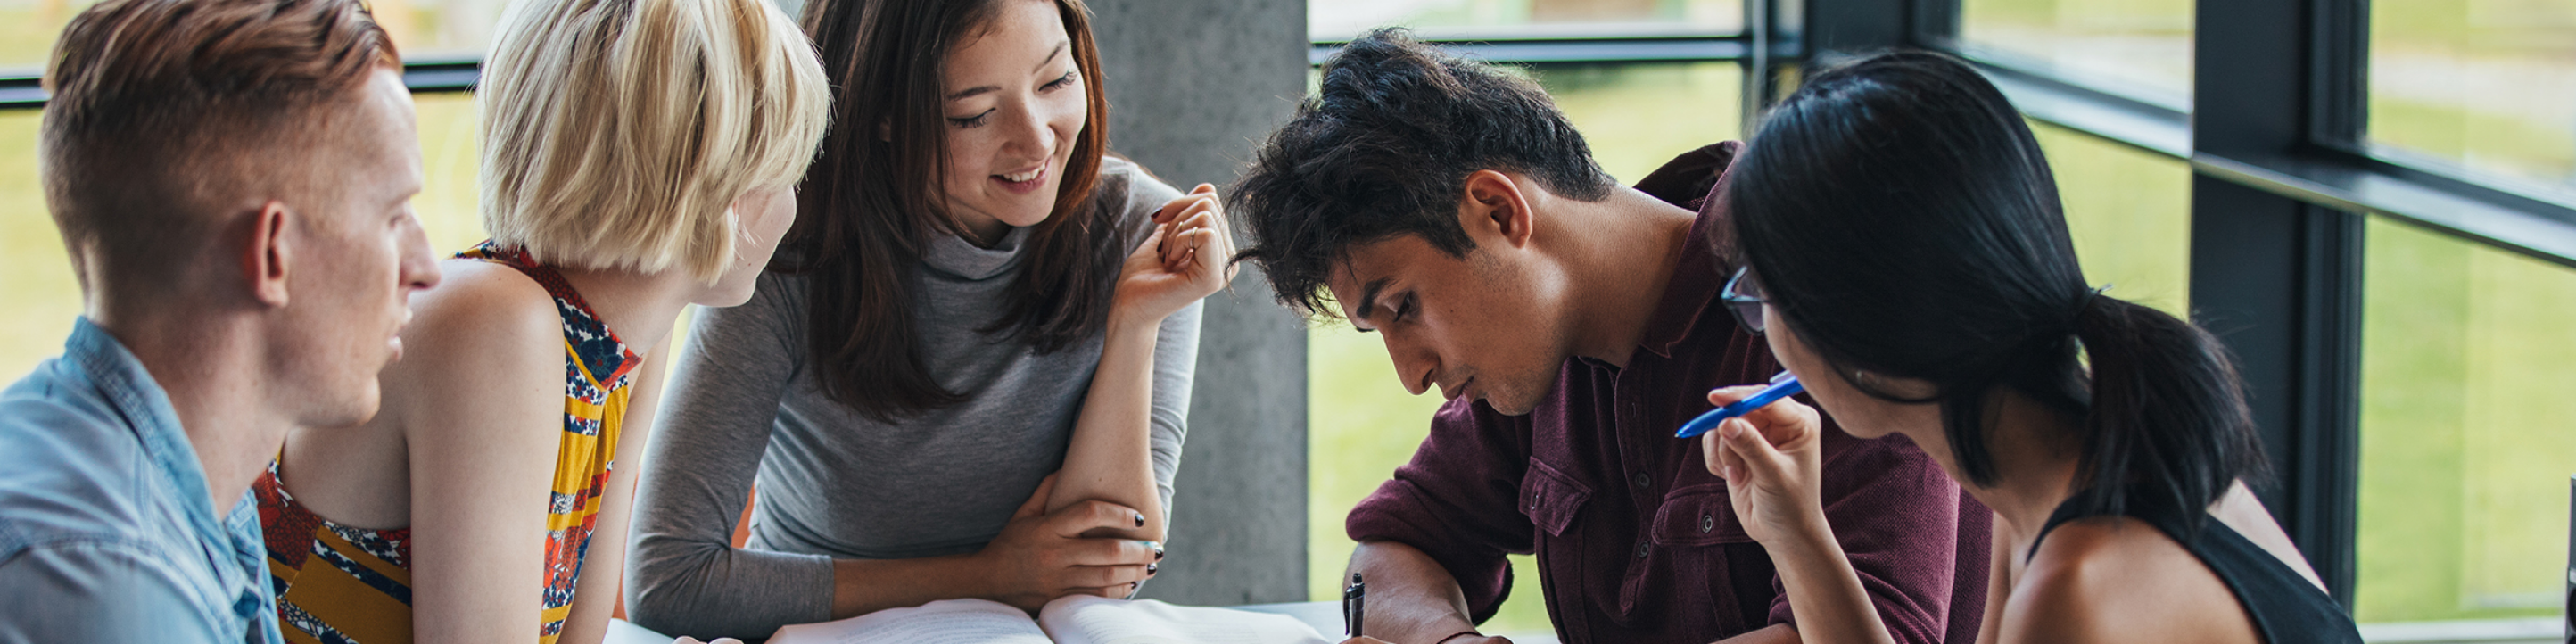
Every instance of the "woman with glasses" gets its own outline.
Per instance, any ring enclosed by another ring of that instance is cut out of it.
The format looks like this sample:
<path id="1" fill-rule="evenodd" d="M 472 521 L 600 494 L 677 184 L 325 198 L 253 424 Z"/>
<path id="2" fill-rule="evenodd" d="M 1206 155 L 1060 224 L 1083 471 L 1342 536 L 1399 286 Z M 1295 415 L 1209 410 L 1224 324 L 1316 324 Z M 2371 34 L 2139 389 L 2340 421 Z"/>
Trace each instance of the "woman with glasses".
<path id="1" fill-rule="evenodd" d="M 1990 591 L 1979 642 L 2359 642 L 2355 628 L 2281 529 L 2244 485 L 2264 463 L 2239 380 L 2223 347 L 2191 322 L 2089 288 L 2079 267 L 2044 156 L 2014 108 L 1973 69 L 1940 54 L 1900 52 L 1873 56 L 1814 76 L 1767 117 L 1726 192 L 1736 246 L 1746 263 L 1725 288 L 1724 301 L 1748 328 L 1762 331 L 1775 354 L 1844 430 L 1862 438 L 1905 435 L 1996 514 Z M 1881 642 L 1889 638 L 1818 507 L 1818 410 L 1786 400 L 1727 423 L 1704 437 L 1708 468 L 1728 481 L 1730 501 L 1778 566 L 1803 642 Z M 1712 391 L 1714 404 L 1744 399 L 1750 387 Z"/>

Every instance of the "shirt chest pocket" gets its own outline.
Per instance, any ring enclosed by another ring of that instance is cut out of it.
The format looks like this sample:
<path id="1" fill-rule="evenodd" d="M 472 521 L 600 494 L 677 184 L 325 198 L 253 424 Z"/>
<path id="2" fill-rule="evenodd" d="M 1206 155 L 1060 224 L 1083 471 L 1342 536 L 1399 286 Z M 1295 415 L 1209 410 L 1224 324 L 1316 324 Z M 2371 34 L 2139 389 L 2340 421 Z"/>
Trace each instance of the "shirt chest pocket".
<path id="1" fill-rule="evenodd" d="M 1519 509 L 1536 527 L 1551 536 L 1562 536 L 1593 493 L 1589 487 L 1542 461 L 1533 458 L 1523 479 L 1519 493 Z"/>
<path id="2" fill-rule="evenodd" d="M 1676 487 L 1665 495 L 1651 524 L 1651 537 L 1658 546 L 1683 547 L 1700 547 L 1734 543 L 1749 543 L 1753 541 L 1733 512 L 1725 483 L 1719 482 Z"/>

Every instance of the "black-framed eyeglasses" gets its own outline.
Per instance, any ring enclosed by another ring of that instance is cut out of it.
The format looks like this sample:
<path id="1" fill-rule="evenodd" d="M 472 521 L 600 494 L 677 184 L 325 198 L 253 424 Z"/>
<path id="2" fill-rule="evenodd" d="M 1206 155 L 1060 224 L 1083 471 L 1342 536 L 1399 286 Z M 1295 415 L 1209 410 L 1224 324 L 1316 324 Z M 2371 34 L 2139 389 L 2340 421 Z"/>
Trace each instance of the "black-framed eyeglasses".
<path id="1" fill-rule="evenodd" d="M 1755 333 L 1763 333 L 1765 329 L 1765 308 L 1768 304 L 1767 295 L 1758 278 L 1751 275 L 1748 266 L 1738 269 L 1725 284 L 1720 295 L 1722 302 L 1741 327 Z"/>

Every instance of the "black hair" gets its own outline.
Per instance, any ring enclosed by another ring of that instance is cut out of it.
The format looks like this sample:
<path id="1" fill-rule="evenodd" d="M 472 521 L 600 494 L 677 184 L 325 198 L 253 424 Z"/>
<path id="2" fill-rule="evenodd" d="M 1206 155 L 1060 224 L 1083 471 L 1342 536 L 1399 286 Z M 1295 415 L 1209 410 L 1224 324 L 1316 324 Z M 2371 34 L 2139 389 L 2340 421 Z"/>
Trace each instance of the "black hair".
<path id="1" fill-rule="evenodd" d="M 2047 162 L 2022 117 L 1982 75 L 1954 58 L 1931 52 L 1899 51 L 1867 56 L 1816 74 L 1769 113 L 1731 177 L 1726 195 L 1740 249 L 1786 325 L 1863 392 L 1888 401 L 1940 404 L 1945 434 L 1967 482 L 1992 486 L 1997 474 L 1986 436 L 1989 396 L 2004 386 L 2081 420 L 2075 504 L 2085 515 L 2120 514 L 2139 504 L 2178 510 L 2193 522 L 2238 479 L 2259 476 L 2264 460 L 2229 353 L 2212 336 L 2186 320 L 2089 289 L 2078 264 Z M 1936 393 L 1918 400 L 1892 395 L 1857 372 L 1930 381 Z"/>
<path id="2" fill-rule="evenodd" d="M 1234 259 L 1259 259 L 1279 302 L 1317 316 L 1334 314 L 1321 287 L 1350 246 L 1412 234 L 1451 255 L 1462 257 L 1474 247 L 1456 218 L 1467 175 L 1484 169 L 1524 173 L 1555 194 L 1587 202 L 1607 198 L 1616 184 L 1598 167 L 1582 137 L 1537 84 L 1488 66 L 1452 56 L 1400 29 L 1377 29 L 1350 42 L 1324 64 L 1319 94 L 1302 102 L 1292 119 L 1262 145 L 1250 170 L 1232 187 L 1229 207 L 1252 233 L 1254 244 Z"/>

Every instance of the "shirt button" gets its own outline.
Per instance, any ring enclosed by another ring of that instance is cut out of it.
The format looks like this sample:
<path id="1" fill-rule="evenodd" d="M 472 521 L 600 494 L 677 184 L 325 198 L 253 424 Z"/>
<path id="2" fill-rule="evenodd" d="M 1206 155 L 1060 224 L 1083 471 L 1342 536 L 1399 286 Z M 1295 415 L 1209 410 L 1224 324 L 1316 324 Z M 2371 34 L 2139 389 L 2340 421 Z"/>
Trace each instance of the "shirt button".
<path id="1" fill-rule="evenodd" d="M 1713 514 L 1704 514 L 1700 526 L 1700 533 L 1708 533 L 1713 531 L 1715 524 Z"/>
<path id="2" fill-rule="evenodd" d="M 1644 559 L 1648 557 L 1650 545 L 1646 540 L 1641 540 L 1637 543 L 1636 552 L 1636 557 L 1640 559 Z"/>
<path id="3" fill-rule="evenodd" d="M 1636 473 L 1632 478 L 1632 484 L 1639 488 L 1648 488 L 1651 484 L 1652 480 L 1648 473 L 1640 471 Z"/>

